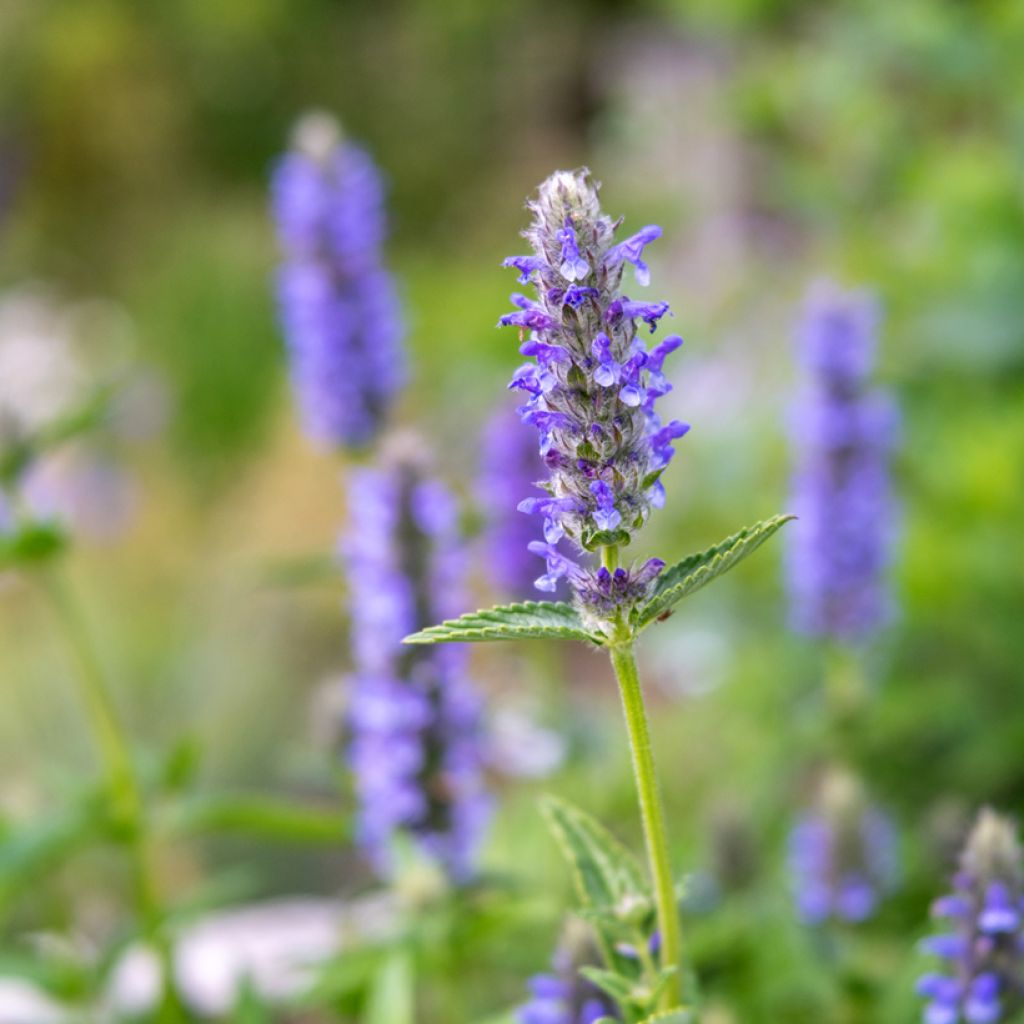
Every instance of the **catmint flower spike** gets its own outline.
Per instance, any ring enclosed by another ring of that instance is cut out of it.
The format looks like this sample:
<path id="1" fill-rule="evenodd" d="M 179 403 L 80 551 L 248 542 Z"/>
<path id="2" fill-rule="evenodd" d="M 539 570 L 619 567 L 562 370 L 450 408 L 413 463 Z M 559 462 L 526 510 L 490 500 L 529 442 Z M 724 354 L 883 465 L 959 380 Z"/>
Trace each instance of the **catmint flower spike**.
<path id="1" fill-rule="evenodd" d="M 888 574 L 894 538 L 895 511 L 888 466 L 898 427 L 898 411 L 889 395 L 868 385 L 875 354 L 878 315 L 874 302 L 864 294 L 844 292 L 829 283 L 819 283 L 809 294 L 799 332 L 799 351 L 805 374 L 804 386 L 790 416 L 794 466 L 791 503 L 797 519 L 788 535 L 787 576 L 792 622 L 798 630 L 849 642 L 865 638 L 891 618 L 892 608 Z"/>
<path id="2" fill-rule="evenodd" d="M 560 578 L 568 579 L 583 616 L 599 630 L 643 600 L 662 563 L 652 560 L 612 571 L 592 569 L 589 554 L 603 547 L 628 545 L 665 497 L 659 477 L 673 455 L 671 443 L 689 429 L 677 420 L 663 425 L 655 411 L 655 399 L 671 390 L 661 370 L 665 358 L 680 342 L 670 338 L 649 352 L 639 334 L 638 323 L 653 331 L 668 310 L 667 302 L 637 302 L 622 293 L 622 266 L 631 262 L 644 279 L 643 247 L 661 234 L 653 225 L 616 245 L 614 222 L 601 211 L 596 185 L 587 171 L 557 172 L 541 185 L 536 199 L 529 204 L 534 220 L 525 233 L 534 254 L 505 261 L 535 286 L 535 299 L 512 296 L 519 310 L 501 317 L 500 324 L 532 332 L 520 351 L 536 361 L 516 371 L 511 386 L 525 395 L 520 416 L 539 431 L 541 456 L 549 475 L 539 486 L 548 496 L 519 506 L 529 513 L 543 515 L 546 544 L 533 543 L 531 549 L 547 558 L 547 569 L 536 585 L 550 591 Z M 574 559 L 552 547 L 552 540 L 565 536 L 583 557 Z"/>
<path id="3" fill-rule="evenodd" d="M 982 811 L 966 845 L 952 895 L 941 898 L 932 907 L 933 916 L 941 922 L 942 932 L 923 941 L 922 950 L 942 961 L 939 970 L 925 975 L 918 981 L 917 992 L 927 1000 L 924 1013 L 925 1024 L 1008 1024 L 1024 1006 L 1024 887 L 1022 883 L 1022 855 L 1013 824 L 988 809 Z"/>
<path id="4" fill-rule="evenodd" d="M 462 604 L 465 562 L 457 534 L 458 512 L 452 496 L 427 472 L 422 455 L 405 439 L 390 443 L 380 466 L 354 472 L 349 487 L 350 522 L 340 548 L 350 581 L 354 671 L 350 683 L 350 759 L 360 803 L 358 838 L 383 876 L 393 873 L 392 845 L 397 833 L 408 836 L 457 881 L 467 880 L 475 870 L 477 852 L 489 814 L 490 801 L 483 784 L 484 759 L 480 702 L 466 672 L 466 651 L 460 646 L 411 648 L 400 643 L 407 634 L 455 613 Z"/>
<path id="5" fill-rule="evenodd" d="M 821 925 L 830 920 L 857 924 L 873 916 L 882 897 L 892 890 L 897 879 L 896 836 L 889 818 L 869 804 L 858 780 L 844 771 L 832 770 L 823 779 L 814 807 L 801 817 L 790 834 L 789 867 L 799 916 L 808 925 Z"/>
<path id="6" fill-rule="evenodd" d="M 290 358 L 291 375 L 305 431 L 314 442 L 325 447 L 364 446 L 377 435 L 406 376 L 401 318 L 393 280 L 384 263 L 382 246 L 385 235 L 384 190 L 380 175 L 369 156 L 352 142 L 342 139 L 338 125 L 328 114 L 316 113 L 305 116 L 296 127 L 292 149 L 277 163 L 272 180 L 273 209 L 284 259 L 277 281 L 279 314 Z"/>

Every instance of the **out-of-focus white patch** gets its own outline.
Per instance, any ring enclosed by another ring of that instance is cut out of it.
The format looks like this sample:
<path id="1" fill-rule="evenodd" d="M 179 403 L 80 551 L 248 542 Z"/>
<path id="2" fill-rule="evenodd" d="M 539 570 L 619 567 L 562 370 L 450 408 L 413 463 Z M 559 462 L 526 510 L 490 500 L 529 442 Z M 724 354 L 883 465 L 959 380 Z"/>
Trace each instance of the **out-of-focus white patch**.
<path id="1" fill-rule="evenodd" d="M 281 1004 L 303 993 L 313 979 L 316 967 L 356 942 L 378 941 L 394 934 L 397 926 L 394 905 L 390 899 L 375 897 L 348 903 L 310 898 L 272 901 L 211 915 L 185 930 L 179 940 L 175 956 L 176 980 L 184 1000 L 198 1014 L 220 1017 L 231 1013 L 246 982 L 262 999 L 273 1004 Z M 160 989 L 159 968 L 155 952 L 141 945 L 128 950 L 114 971 L 106 999 L 113 1013 L 142 1014 L 154 1008 Z"/>
<path id="2" fill-rule="evenodd" d="M 52 999 L 30 982 L 19 978 L 0 978 L 0 1024 L 70 1024 L 72 1018 Z"/>
<path id="3" fill-rule="evenodd" d="M 26 288 L 0 297 L 0 432 L 11 430 L 18 436 L 35 431 L 69 411 L 84 398 L 87 378 L 74 349 L 74 332 L 70 317 L 41 290 Z"/>
<path id="4" fill-rule="evenodd" d="M 528 778 L 541 778 L 552 774 L 564 763 L 567 752 L 567 742 L 561 734 L 543 726 L 525 709 L 512 707 L 498 710 L 490 720 L 490 734 L 488 748 L 493 767 L 504 775 Z"/>
<path id="5" fill-rule="evenodd" d="M 294 149 L 318 163 L 326 164 L 342 140 L 341 126 L 334 116 L 322 110 L 312 110 L 305 113 L 298 121 L 293 131 L 292 144 Z"/>
<path id="6" fill-rule="evenodd" d="M 704 621 L 691 615 L 689 621 L 673 622 L 673 628 L 650 630 L 644 653 L 644 661 L 658 685 L 666 692 L 686 697 L 700 697 L 718 688 L 727 678 L 733 657 L 731 632 L 728 621 L 718 619 Z"/>

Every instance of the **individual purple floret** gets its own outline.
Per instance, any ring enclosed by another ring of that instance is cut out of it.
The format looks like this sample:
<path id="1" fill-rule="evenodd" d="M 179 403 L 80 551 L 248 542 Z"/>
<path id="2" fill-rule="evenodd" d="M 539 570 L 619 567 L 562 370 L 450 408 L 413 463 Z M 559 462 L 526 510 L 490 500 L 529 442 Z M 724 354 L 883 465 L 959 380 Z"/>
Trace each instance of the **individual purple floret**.
<path id="1" fill-rule="evenodd" d="M 403 636 L 458 612 L 464 605 L 462 587 L 465 564 L 458 537 L 458 513 L 451 495 L 425 472 L 420 455 L 403 445 L 390 452 L 380 467 L 354 472 L 349 487 L 350 523 L 340 546 L 349 579 L 354 670 L 350 686 L 350 760 L 360 804 L 359 840 L 383 875 L 394 872 L 393 841 L 403 833 L 459 882 L 473 875 L 476 856 L 489 814 L 490 801 L 484 787 L 480 702 L 466 674 L 465 649 L 457 645 L 421 647 L 402 646 Z"/>
<path id="2" fill-rule="evenodd" d="M 809 294 L 799 332 L 799 350 L 805 373 L 804 387 L 792 411 L 791 429 L 794 464 L 791 506 L 798 519 L 788 536 L 787 563 L 792 622 L 798 630 L 850 642 L 864 637 L 891 618 L 892 608 L 888 571 L 892 557 L 895 511 L 888 465 L 898 429 L 898 413 L 891 396 L 868 385 L 874 363 L 878 316 L 875 303 L 865 294 L 842 291 L 830 283 L 819 283 Z"/>
<path id="3" fill-rule="evenodd" d="M 617 224 L 601 212 L 596 187 L 587 171 L 556 172 L 540 186 L 538 197 L 528 205 L 535 219 L 525 234 L 534 254 L 508 258 L 504 264 L 518 269 L 521 283 L 533 283 L 536 299 L 512 295 L 517 310 L 500 318 L 499 325 L 519 327 L 522 353 L 532 360 L 517 370 L 510 385 L 526 397 L 519 414 L 540 433 L 540 452 L 549 476 L 540 487 L 546 494 L 520 502 L 521 511 L 542 516 L 546 544 L 533 544 L 530 549 L 547 558 L 547 572 L 536 582 L 539 589 L 552 592 L 560 578 L 568 578 L 583 613 L 599 628 L 645 596 L 662 563 L 652 562 L 599 573 L 566 557 L 553 546 L 565 535 L 582 552 L 626 545 L 665 498 L 660 476 L 674 454 L 672 442 L 686 434 L 688 426 L 675 420 L 663 425 L 655 412 L 655 401 L 672 389 L 661 369 L 666 356 L 683 343 L 678 336 L 669 336 L 649 351 L 640 336 L 638 322 L 653 332 L 669 310 L 666 302 L 638 302 L 621 293 L 624 265 L 632 263 L 638 283 L 646 284 L 650 274 L 642 258 L 644 246 L 660 236 L 660 228 L 649 226 L 619 244 L 613 240 Z"/>
<path id="4" fill-rule="evenodd" d="M 518 512 L 516 507 L 524 492 L 546 474 L 546 468 L 537 451 L 535 436 L 511 407 L 500 408 L 491 416 L 484 429 L 481 456 L 481 466 L 477 489 L 480 506 L 484 519 L 484 539 L 487 555 L 484 560 L 494 585 L 502 594 L 521 600 L 533 597 L 537 566 L 535 558 L 527 548 L 530 543 L 539 539 L 540 529 L 536 521 Z"/>
<path id="5" fill-rule="evenodd" d="M 926 974 L 918 983 L 918 992 L 928 1000 L 923 1016 L 924 1024 L 1004 1024 L 1014 1019 L 1024 1004 L 1024 893 L 1022 889 L 1022 855 L 1013 824 L 986 808 L 981 813 L 969 838 L 950 894 L 940 899 L 933 905 L 933 915 L 946 923 L 946 930 L 923 941 L 923 948 L 944 962 L 940 972 Z"/>
<path id="6" fill-rule="evenodd" d="M 872 917 L 883 896 L 892 889 L 897 877 L 896 834 L 888 817 L 868 803 L 857 780 L 843 772 L 832 772 L 825 778 L 815 807 L 802 816 L 792 830 L 789 843 L 789 866 L 798 913 L 805 923 L 818 926 L 832 920 L 856 924 Z"/>
<path id="7" fill-rule="evenodd" d="M 326 447 L 366 445 L 377 434 L 405 377 L 401 319 L 393 280 L 383 263 L 382 246 L 385 234 L 384 191 L 380 175 L 367 153 L 350 142 L 341 140 L 337 123 L 326 114 L 311 114 L 298 123 L 292 148 L 275 167 L 272 184 L 273 209 L 285 260 L 278 276 L 279 313 L 290 357 L 291 373 L 305 431 L 313 441 Z"/>
<path id="8" fill-rule="evenodd" d="M 570 929 L 553 957 L 551 972 L 533 976 L 529 981 L 530 999 L 516 1010 L 516 1024 L 592 1024 L 605 1016 L 618 1020 L 619 1015 L 611 999 L 579 974 L 579 967 L 586 963 L 594 963 L 598 959 L 580 930 Z"/>

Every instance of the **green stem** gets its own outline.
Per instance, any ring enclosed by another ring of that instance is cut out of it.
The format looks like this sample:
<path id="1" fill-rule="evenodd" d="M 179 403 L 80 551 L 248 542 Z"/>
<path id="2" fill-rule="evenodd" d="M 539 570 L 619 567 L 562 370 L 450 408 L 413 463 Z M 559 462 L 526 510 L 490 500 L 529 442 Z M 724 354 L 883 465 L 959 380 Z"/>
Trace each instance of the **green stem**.
<path id="1" fill-rule="evenodd" d="M 44 570 L 38 576 L 55 612 L 77 671 L 74 676 L 105 769 L 111 805 L 119 832 L 126 837 L 126 844 L 132 856 L 136 902 L 143 930 L 156 949 L 162 968 L 164 992 L 157 1020 L 169 1023 L 187 1019 L 174 990 L 173 973 L 173 952 L 162 928 L 162 914 L 148 840 L 141 785 L 137 775 L 128 741 L 106 681 L 105 675 L 70 590 L 56 573 Z"/>
<path id="2" fill-rule="evenodd" d="M 141 796 L 125 734 L 107 686 L 103 672 L 75 603 L 68 589 L 55 573 L 45 572 L 39 574 L 45 591 L 55 612 L 77 671 L 74 678 L 106 771 L 111 800 L 120 822 L 126 824 L 136 823 L 141 811 Z"/>
<path id="3" fill-rule="evenodd" d="M 661 962 L 663 966 L 681 968 L 682 935 L 674 882 L 668 850 L 664 812 L 656 774 L 647 716 L 634 653 L 632 637 L 609 647 L 613 667 L 619 684 L 630 741 L 633 767 L 637 788 L 649 863 L 653 880 L 658 924 L 661 941 Z M 662 1009 L 673 1009 L 682 1003 L 681 979 L 678 972 L 662 996 Z"/>

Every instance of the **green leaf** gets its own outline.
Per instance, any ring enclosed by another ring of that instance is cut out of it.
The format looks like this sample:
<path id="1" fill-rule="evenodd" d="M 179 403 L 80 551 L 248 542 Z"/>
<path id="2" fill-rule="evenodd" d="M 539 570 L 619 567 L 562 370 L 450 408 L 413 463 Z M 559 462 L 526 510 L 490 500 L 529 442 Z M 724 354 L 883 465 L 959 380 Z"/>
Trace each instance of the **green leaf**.
<path id="1" fill-rule="evenodd" d="M 579 897 L 585 907 L 599 910 L 619 908 L 626 898 L 647 898 L 647 889 L 641 869 L 630 852 L 598 822 L 584 812 L 556 797 L 548 796 L 542 800 L 542 810 L 554 835 L 570 865 Z"/>
<path id="2" fill-rule="evenodd" d="M 229 793 L 205 795 L 184 800 L 172 806 L 159 824 L 170 834 L 192 836 L 205 833 L 224 833 L 249 835 L 266 840 L 284 842 L 338 844 L 346 840 L 350 830 L 347 819 L 332 809 L 310 806 L 268 796 Z"/>
<path id="3" fill-rule="evenodd" d="M 645 1018 L 639 1024 L 695 1024 L 696 1018 L 692 1010 L 681 1008 L 677 1008 L 671 1010 L 659 1012 Z"/>
<path id="4" fill-rule="evenodd" d="M 448 642 L 479 642 L 505 640 L 550 638 L 602 642 L 602 638 L 587 632 L 576 610 L 569 603 L 528 601 L 473 612 L 425 629 L 406 637 L 403 642 L 410 644 L 430 644 Z"/>
<path id="5" fill-rule="evenodd" d="M 59 555 L 67 545 L 67 536 L 56 524 L 41 522 L 28 522 L 19 526 L 14 532 L 0 537 L 0 569 L 22 567 L 41 564 Z"/>
<path id="6" fill-rule="evenodd" d="M 707 550 L 690 556 L 663 571 L 656 582 L 653 596 L 639 611 L 639 626 L 645 626 L 672 609 L 678 602 L 729 570 L 754 551 L 795 516 L 779 515 L 742 530 Z"/>
<path id="7" fill-rule="evenodd" d="M 621 1004 L 632 1001 L 634 993 L 634 981 L 614 972 L 591 966 L 584 966 L 579 968 L 579 973 L 599 989 Z"/>
<path id="8" fill-rule="evenodd" d="M 655 982 L 650 991 L 650 1001 L 648 1005 L 657 1005 L 662 994 L 679 972 L 678 966 L 674 965 L 668 965 L 660 968 Z"/>
<path id="9" fill-rule="evenodd" d="M 35 880 L 44 877 L 85 849 L 102 840 L 107 825 L 101 811 L 87 794 L 81 802 L 77 801 L 66 809 L 50 815 L 40 823 L 14 828 L 0 839 L 0 907 L 4 907 L 16 897 L 27 893 Z"/>

